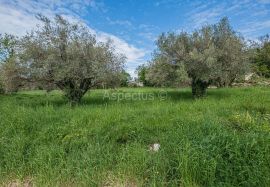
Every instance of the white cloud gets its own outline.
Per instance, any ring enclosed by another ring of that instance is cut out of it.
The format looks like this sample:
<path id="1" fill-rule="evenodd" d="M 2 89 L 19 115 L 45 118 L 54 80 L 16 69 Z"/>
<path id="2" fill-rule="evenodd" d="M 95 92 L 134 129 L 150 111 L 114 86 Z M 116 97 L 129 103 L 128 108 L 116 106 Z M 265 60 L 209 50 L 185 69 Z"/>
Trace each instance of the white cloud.
<path id="1" fill-rule="evenodd" d="M 152 42 L 155 42 L 157 40 L 157 36 L 151 32 L 143 32 L 139 33 L 139 36 L 141 36 L 148 40 Z"/>
<path id="2" fill-rule="evenodd" d="M 1 25 L 0 29 L 0 33 L 8 33 L 16 35 L 21 35 L 25 33 L 28 30 L 34 27 L 38 22 L 35 18 L 35 17 L 26 13 L 8 6 L 5 6 L 1 5 L 0 8 L 0 18 L 1 16 L 0 25 Z"/>
<path id="3" fill-rule="evenodd" d="M 35 27 L 38 23 L 38 21 L 35 17 L 36 14 L 41 13 L 46 16 L 52 18 L 56 14 L 61 14 L 67 19 L 71 21 L 78 21 L 82 22 L 86 24 L 86 22 L 80 18 L 80 14 L 84 13 L 81 11 L 86 11 L 86 9 L 80 9 L 83 7 L 88 7 L 98 10 L 104 11 L 105 9 L 103 4 L 97 3 L 93 0 L 43 0 L 39 1 L 29 0 L 20 0 L 14 1 L 0 0 L 0 33 L 8 33 L 17 35 L 21 36 Z M 98 40 L 104 42 L 109 38 L 114 42 L 115 48 L 117 52 L 126 55 L 127 59 L 127 67 L 130 73 L 134 75 L 135 66 L 142 63 L 146 52 L 144 49 L 137 48 L 124 40 L 114 35 L 100 31 L 94 30 L 89 25 L 89 29 L 96 35 Z M 114 24 L 132 24 L 128 22 L 122 22 L 118 21 Z"/>
<path id="4" fill-rule="evenodd" d="M 164 6 L 168 7 L 168 8 L 182 5 L 184 2 L 183 0 L 158 0 L 160 1 L 156 1 L 154 4 L 154 6 L 158 7 L 160 6 Z"/>
<path id="5" fill-rule="evenodd" d="M 250 22 L 248 23 L 249 27 L 241 29 L 240 30 L 241 32 L 247 35 L 251 35 L 254 32 L 270 28 L 270 20 L 264 20 L 266 21 L 262 21 Z"/>
<path id="6" fill-rule="evenodd" d="M 126 54 L 126 56 L 129 62 L 132 63 L 136 63 L 142 61 L 144 56 L 145 56 L 145 51 L 144 51 L 133 46 L 129 44 L 123 40 L 113 35 L 107 33 L 101 32 L 97 32 L 97 39 L 102 42 L 104 42 L 108 40 L 109 38 L 113 40 L 115 47 L 115 48 L 117 52 Z"/>
<path id="7" fill-rule="evenodd" d="M 266 4 L 270 4 L 270 0 L 258 0 L 259 3 Z"/>
<path id="8" fill-rule="evenodd" d="M 267 6 L 270 2 L 270 0 L 233 0 L 231 1 L 222 2 L 220 1 L 210 1 L 198 3 L 194 5 L 194 9 L 186 15 L 188 20 L 187 27 L 191 29 L 197 28 L 207 23 L 211 24 L 217 22 L 221 17 L 228 16 L 228 17 L 238 21 L 237 27 L 245 36 L 249 36 L 253 35 L 253 37 L 259 33 L 257 32 L 262 30 L 270 28 L 268 15 L 270 10 Z"/>
<path id="9" fill-rule="evenodd" d="M 105 19 L 110 23 L 108 24 L 114 25 L 118 25 L 122 26 L 131 27 L 133 26 L 131 22 L 128 20 L 113 20 L 108 17 Z"/>
<path id="10" fill-rule="evenodd" d="M 210 9 L 198 12 L 191 16 L 191 19 L 195 28 L 199 27 L 199 26 L 213 22 L 215 22 L 217 18 L 218 17 L 220 16 L 222 11 L 222 7 L 217 7 L 213 9 Z"/>

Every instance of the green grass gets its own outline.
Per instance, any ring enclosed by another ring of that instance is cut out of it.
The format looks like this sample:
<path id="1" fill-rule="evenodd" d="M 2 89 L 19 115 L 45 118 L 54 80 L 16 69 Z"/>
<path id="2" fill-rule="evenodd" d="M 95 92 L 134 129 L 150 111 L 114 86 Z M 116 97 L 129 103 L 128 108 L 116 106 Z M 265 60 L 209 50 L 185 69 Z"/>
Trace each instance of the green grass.
<path id="1" fill-rule="evenodd" d="M 89 93 L 84 97 L 81 105 L 71 108 L 59 92 L 54 92 L 48 95 L 41 91 L 21 92 L 17 94 L 8 96 L 0 96 L 0 185 L 10 184 L 15 180 L 20 181 L 31 180 L 34 185 L 39 186 L 100 186 L 105 185 L 118 186 L 122 185 L 131 186 L 246 186 L 270 186 L 270 89 L 265 87 L 248 88 L 210 89 L 206 98 L 199 100 L 193 100 L 189 89 L 157 89 L 147 88 L 111 90 L 109 94 L 127 95 L 141 93 L 149 96 L 148 100 L 112 100 L 104 98 L 104 90 L 96 90 Z M 148 145 L 158 142 L 162 148 L 157 152 L 148 151 Z M 158 97 L 160 91 L 167 91 L 167 98 L 162 100 Z"/>

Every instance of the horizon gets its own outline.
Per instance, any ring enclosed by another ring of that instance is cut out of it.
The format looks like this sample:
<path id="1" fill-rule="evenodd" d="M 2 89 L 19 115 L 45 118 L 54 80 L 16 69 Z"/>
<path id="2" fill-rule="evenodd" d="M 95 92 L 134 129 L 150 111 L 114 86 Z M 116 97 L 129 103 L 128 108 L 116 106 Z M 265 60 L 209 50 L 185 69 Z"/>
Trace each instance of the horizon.
<path id="1" fill-rule="evenodd" d="M 270 32 L 270 0 L 245 0 L 240 2 L 236 0 L 232 1 L 223 0 L 219 1 L 212 0 L 208 1 L 197 0 L 193 1 L 187 0 L 160 0 L 156 1 L 152 0 L 145 2 L 141 0 L 127 0 L 129 1 L 120 0 L 116 2 L 111 0 L 70 0 L 66 1 L 62 0 L 13 0 L 15 1 L 0 0 L 0 34 L 6 33 L 21 36 L 35 27 L 39 23 L 35 17 L 39 13 L 50 18 L 56 14 L 60 14 L 70 21 L 81 22 L 85 24 L 97 35 L 97 39 L 104 42 L 107 38 L 111 38 L 114 42 L 117 51 L 123 53 L 127 58 L 126 71 L 135 77 L 135 69 L 140 65 L 145 63 L 151 59 L 151 54 L 155 48 L 155 41 L 160 34 L 164 32 L 176 32 L 185 31 L 190 32 L 206 24 L 211 24 L 215 23 L 225 16 L 229 19 L 231 24 L 236 31 L 242 34 L 245 38 L 254 40 Z"/>

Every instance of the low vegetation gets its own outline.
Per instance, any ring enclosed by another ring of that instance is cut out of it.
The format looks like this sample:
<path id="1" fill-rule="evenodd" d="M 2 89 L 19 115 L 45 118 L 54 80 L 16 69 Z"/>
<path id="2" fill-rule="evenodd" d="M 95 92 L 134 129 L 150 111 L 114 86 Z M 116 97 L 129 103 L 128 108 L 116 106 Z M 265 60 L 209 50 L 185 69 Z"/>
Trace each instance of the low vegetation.
<path id="1" fill-rule="evenodd" d="M 8 93 L 14 93 L 21 89 L 26 89 L 41 88 L 50 91 L 57 88 L 63 91 L 71 104 L 78 104 L 87 91 L 99 87 L 112 87 L 127 86 L 131 76 L 124 69 L 124 65 L 126 61 L 126 57 L 115 49 L 114 45 L 110 39 L 100 42 L 87 26 L 80 23 L 71 23 L 58 14 L 54 19 L 50 19 L 39 14 L 37 17 L 41 23 L 35 29 L 24 36 L 18 37 L 7 34 L 0 36 L 0 89 Z M 218 87 L 227 87 L 231 86 L 236 82 L 242 81 L 247 74 L 254 73 L 269 78 L 269 71 L 270 67 L 269 62 L 269 35 L 263 36 L 259 42 L 249 42 L 239 33 L 235 31 L 230 24 L 228 18 L 225 17 L 215 24 L 210 25 L 206 25 L 190 33 L 186 32 L 176 33 L 164 33 L 159 36 L 156 42 L 156 48 L 153 54 L 152 59 L 148 64 L 143 64 L 137 68 L 138 78 L 138 84 L 146 86 L 169 87 L 177 87 L 181 85 L 191 85 L 194 98 L 199 98 L 205 96 L 206 90 L 209 86 L 214 85 Z"/>
<path id="2" fill-rule="evenodd" d="M 248 41 L 232 28 L 227 18 L 223 18 L 217 24 L 206 25 L 192 32 L 164 33 L 159 36 L 156 42 L 156 48 L 149 63 L 143 64 L 137 68 L 138 79 L 133 81 L 130 75 L 125 71 L 126 57 L 116 48 L 111 39 L 99 41 L 87 24 L 70 22 L 60 15 L 50 19 L 41 15 L 37 15 L 40 24 L 34 29 L 23 36 L 15 36 L 8 34 L 0 35 L 0 185 L 17 186 L 175 186 L 193 187 L 198 186 L 253 186 L 266 187 L 270 186 L 270 93 L 269 85 L 270 69 L 270 40 L 268 35 L 255 42 Z M 148 86 L 143 88 L 135 88 L 139 86 Z M 119 88 L 129 86 L 134 88 Z"/>
<path id="3" fill-rule="evenodd" d="M 58 91 L 54 91 L 48 94 L 44 91 L 23 91 L 12 95 L 0 96 L 0 184 L 4 185 L 17 183 L 40 186 L 185 186 L 270 186 L 270 96 L 270 91 L 268 87 L 254 87 L 252 88 L 232 88 L 208 89 L 208 95 L 205 99 L 193 100 L 190 89 L 162 89 L 148 88 L 109 90 L 94 90 L 91 94 L 87 93 L 79 106 L 72 108 L 68 105 L 62 93 Z M 159 143 L 161 149 L 157 152 L 149 151 L 149 144 Z M 122 95 L 129 95 L 125 100 Z M 132 100 L 130 95 L 136 95 Z"/>

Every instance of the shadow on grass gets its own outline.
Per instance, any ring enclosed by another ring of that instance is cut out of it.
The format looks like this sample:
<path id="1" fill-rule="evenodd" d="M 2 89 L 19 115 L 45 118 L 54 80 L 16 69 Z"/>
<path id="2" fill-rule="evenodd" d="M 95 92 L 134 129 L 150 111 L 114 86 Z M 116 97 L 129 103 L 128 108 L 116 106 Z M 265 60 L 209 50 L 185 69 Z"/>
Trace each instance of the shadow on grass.
<path id="1" fill-rule="evenodd" d="M 101 105 L 106 105 L 112 102 L 109 99 L 101 97 L 91 97 L 87 96 L 87 97 L 82 98 L 82 102 L 81 100 L 80 105 L 92 105 L 96 106 Z M 67 100 L 66 102 L 68 102 Z"/>
<path id="2" fill-rule="evenodd" d="M 160 95 L 161 93 L 165 96 L 162 100 L 167 101 L 165 100 L 172 101 L 192 101 L 193 97 L 190 89 L 179 89 L 171 90 L 169 89 L 151 90 L 146 91 L 142 90 L 138 90 L 138 92 L 136 93 L 151 94 L 154 96 L 152 99 L 132 100 L 133 99 L 112 100 L 109 98 L 104 97 L 104 93 L 99 90 L 96 92 L 86 94 L 83 98 L 79 106 L 87 106 L 85 105 L 94 106 L 98 106 L 109 105 L 118 103 L 123 104 L 128 104 L 132 105 L 139 102 L 153 102 L 161 100 Z M 16 105 L 19 105 L 29 107 L 39 107 L 48 106 L 48 105 L 57 107 L 66 106 L 70 105 L 67 99 L 63 95 L 58 93 L 56 94 L 45 94 L 47 93 L 31 94 L 20 93 L 6 96 L 8 100 L 16 102 Z M 232 95 L 227 89 L 207 89 L 207 98 L 219 99 L 223 99 Z M 129 91 L 125 91 L 124 93 L 134 93 L 134 90 Z M 120 94 L 124 92 L 118 91 L 113 93 Z"/>
<path id="3" fill-rule="evenodd" d="M 50 105 L 58 107 L 62 106 L 67 104 L 67 100 L 65 99 L 60 95 L 59 96 L 53 95 L 48 95 L 44 94 L 36 95 L 22 94 L 18 94 L 20 95 L 15 95 L 13 96 L 15 99 L 16 104 L 21 106 L 28 107 L 34 107 L 32 108 L 38 107 L 42 107 Z"/>
<path id="4" fill-rule="evenodd" d="M 193 97 L 191 91 L 187 90 L 176 90 L 172 91 L 168 91 L 167 94 L 169 100 L 177 101 L 178 100 L 184 100 L 188 101 L 193 100 Z"/>
<path id="5" fill-rule="evenodd" d="M 230 91 L 227 89 L 218 88 L 216 89 L 208 89 L 207 92 L 207 98 L 211 98 L 218 99 L 218 100 L 230 97 L 231 95 Z"/>
<path id="6" fill-rule="evenodd" d="M 167 93 L 168 99 L 175 101 L 180 100 L 186 101 L 190 101 L 194 100 L 191 90 L 184 90 L 178 89 L 180 90 L 168 91 Z M 206 97 L 204 98 L 208 99 L 206 98 L 218 99 L 218 100 L 226 98 L 231 96 L 231 93 L 226 90 L 218 89 L 212 90 L 214 89 L 208 89 L 207 92 Z"/>

